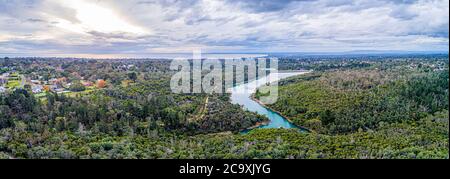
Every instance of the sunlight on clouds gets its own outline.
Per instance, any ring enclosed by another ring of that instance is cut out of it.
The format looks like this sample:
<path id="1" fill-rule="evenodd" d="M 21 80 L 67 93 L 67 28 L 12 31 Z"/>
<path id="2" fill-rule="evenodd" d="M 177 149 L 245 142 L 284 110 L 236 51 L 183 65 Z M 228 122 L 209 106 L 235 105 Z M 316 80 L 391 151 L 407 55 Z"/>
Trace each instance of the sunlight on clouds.
<path id="1" fill-rule="evenodd" d="M 81 23 L 73 23 L 65 20 L 59 19 L 59 23 L 57 26 L 64 29 L 80 33 L 92 31 L 96 31 L 104 33 L 118 33 L 122 32 L 131 33 L 138 35 L 141 35 L 149 33 L 147 31 L 139 27 L 134 25 L 127 22 L 116 13 L 112 10 L 95 4 L 80 0 L 69 0 L 65 1 L 59 1 L 68 7 L 73 8 L 76 12 L 76 17 Z"/>
<path id="2" fill-rule="evenodd" d="M 0 33 L 0 42 L 8 41 L 11 37 L 11 36 L 4 34 Z"/>
<path id="3" fill-rule="evenodd" d="M 421 36 L 417 38 L 412 42 L 419 44 L 436 43 L 449 43 L 449 39 L 439 38 L 428 37 L 424 36 Z"/>
<path id="4" fill-rule="evenodd" d="M 48 34 L 42 34 L 36 35 L 32 34 L 22 35 L 4 35 L 0 34 L 0 42 L 7 42 L 13 40 L 32 40 L 39 41 L 43 40 L 52 39 L 53 37 L 52 35 Z"/>
<path id="5" fill-rule="evenodd" d="M 81 25 L 77 24 L 75 24 L 67 20 L 55 17 L 54 16 L 54 21 L 58 23 L 55 24 L 55 26 L 65 30 L 68 31 L 77 33 L 86 34 L 85 29 Z"/>
<path id="6" fill-rule="evenodd" d="M 15 51 L 32 54 L 36 52 L 50 51 L 63 54 L 112 54 L 189 52 L 193 48 L 201 48 L 206 52 L 322 52 L 366 50 L 444 51 L 448 51 L 448 0 L 419 1 L 390 3 L 383 0 L 364 1 L 360 0 L 346 0 L 337 4 L 329 0 L 301 1 L 292 0 L 263 3 L 259 0 L 146 0 L 38 0 L 34 1 L 6 1 L 9 3 L 0 3 L 0 53 Z"/>

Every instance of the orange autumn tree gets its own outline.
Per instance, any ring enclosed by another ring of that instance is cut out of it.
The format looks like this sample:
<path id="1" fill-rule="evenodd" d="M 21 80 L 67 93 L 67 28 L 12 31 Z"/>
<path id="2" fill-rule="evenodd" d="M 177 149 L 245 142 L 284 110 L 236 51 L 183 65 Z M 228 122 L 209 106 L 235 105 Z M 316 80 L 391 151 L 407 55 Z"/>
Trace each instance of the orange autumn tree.
<path id="1" fill-rule="evenodd" d="M 43 87 L 44 91 L 49 92 L 50 91 L 50 87 L 48 85 L 44 85 Z"/>
<path id="2" fill-rule="evenodd" d="M 105 88 L 106 86 L 106 81 L 101 79 L 97 81 L 97 88 Z"/>

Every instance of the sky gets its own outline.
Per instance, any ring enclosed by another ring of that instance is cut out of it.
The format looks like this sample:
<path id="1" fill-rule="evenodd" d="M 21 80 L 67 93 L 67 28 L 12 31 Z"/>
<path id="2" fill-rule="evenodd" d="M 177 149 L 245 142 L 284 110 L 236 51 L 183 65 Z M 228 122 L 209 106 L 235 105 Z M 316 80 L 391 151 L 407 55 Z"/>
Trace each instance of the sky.
<path id="1" fill-rule="evenodd" d="M 359 51 L 449 51 L 449 0 L 126 0 L 0 0 L 0 56 L 62 56 L 85 57 L 125 57 L 142 56 L 155 53 L 189 53 L 196 48 L 208 53 L 264 53 L 287 52 L 336 52 Z"/>

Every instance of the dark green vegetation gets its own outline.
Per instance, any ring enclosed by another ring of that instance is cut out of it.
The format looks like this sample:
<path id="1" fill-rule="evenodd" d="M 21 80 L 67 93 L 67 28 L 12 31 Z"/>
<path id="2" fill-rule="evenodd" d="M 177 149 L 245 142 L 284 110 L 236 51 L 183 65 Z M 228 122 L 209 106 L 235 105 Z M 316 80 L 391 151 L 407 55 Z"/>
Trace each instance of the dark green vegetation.
<path id="1" fill-rule="evenodd" d="M 68 95 L 49 91 L 44 98 L 36 98 L 29 90 L 23 89 L 12 91 L 8 94 L 0 96 L 0 105 L 2 109 L 0 124 L 0 128 L 8 128 L 23 124 L 27 126 L 27 130 L 38 133 L 54 130 L 59 131 L 69 131 L 73 132 L 82 130 L 95 131 L 115 136 L 120 136 L 132 134 L 147 135 L 151 130 L 162 129 L 173 132 L 182 132 L 191 134 L 228 131 L 237 131 L 250 127 L 255 123 L 265 119 L 252 113 L 244 111 L 239 107 L 229 103 L 227 95 L 222 96 L 216 95 L 210 96 L 202 94 L 175 94 L 170 92 L 170 79 L 172 72 L 156 69 L 151 72 L 144 68 L 144 62 L 133 67 L 136 72 L 125 73 L 130 70 L 119 69 L 122 63 L 95 62 L 89 61 L 89 66 L 94 68 L 90 71 L 84 72 L 87 77 L 95 79 L 100 75 L 111 83 L 109 88 L 95 90 L 90 93 L 76 93 Z M 77 89 L 76 91 L 84 91 L 85 87 L 80 82 L 78 75 L 73 75 L 86 61 L 70 61 L 66 69 L 62 72 L 56 72 L 56 78 L 67 74 L 68 79 L 73 81 L 71 88 Z M 54 75 L 36 70 L 27 70 L 27 74 L 31 73 L 38 76 L 47 75 Z M 121 81 L 130 79 L 137 82 L 122 87 Z M 148 61 L 156 66 L 162 63 L 168 63 L 161 61 Z M 23 61 L 19 60 L 18 65 L 25 66 L 27 60 Z M 61 61 L 50 61 L 46 63 L 63 63 L 61 66 L 67 62 Z M 35 63 L 43 63 L 38 61 L 31 60 Z M 138 80 L 137 72 L 141 72 Z"/>
<path id="2" fill-rule="evenodd" d="M 0 59 L 0 70 L 18 72 L 28 78 L 45 80 L 64 77 L 74 85 L 74 93 L 64 94 L 49 91 L 42 97 L 35 96 L 28 88 L 11 91 L 0 95 L 0 158 L 448 158 L 449 144 L 448 107 L 448 55 L 431 55 L 427 56 L 373 57 L 282 58 L 279 65 L 282 70 L 314 69 L 314 73 L 281 81 L 279 101 L 270 107 L 287 116 L 297 124 L 312 129 L 313 133 L 300 133 L 293 130 L 279 129 L 256 129 L 245 135 L 237 133 L 266 119 L 230 103 L 228 95 L 172 94 L 169 88 L 169 81 L 173 71 L 168 70 L 169 60 L 94 60 L 72 59 Z M 82 80 L 95 81 L 103 78 L 108 84 L 106 88 L 89 91 L 81 84 Z"/>
<path id="3" fill-rule="evenodd" d="M 448 93 L 449 75 L 447 69 L 435 67 L 438 62 L 424 61 L 404 61 L 398 60 L 394 62 L 374 64 L 369 67 L 353 69 L 338 69 L 325 71 L 318 71 L 314 73 L 286 80 L 280 88 L 280 97 L 276 104 L 269 106 L 284 114 L 296 124 L 310 128 L 320 133 L 335 134 L 349 133 L 359 130 L 367 131 L 376 129 L 380 125 L 386 123 L 409 122 L 417 121 L 435 113 L 449 108 Z"/>

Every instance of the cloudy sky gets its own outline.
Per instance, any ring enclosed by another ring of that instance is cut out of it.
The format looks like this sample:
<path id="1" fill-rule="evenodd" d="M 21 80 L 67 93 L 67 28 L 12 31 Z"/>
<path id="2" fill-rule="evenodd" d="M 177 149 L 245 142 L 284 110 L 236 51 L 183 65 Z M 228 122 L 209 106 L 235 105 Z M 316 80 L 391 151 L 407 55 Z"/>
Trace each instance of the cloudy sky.
<path id="1" fill-rule="evenodd" d="M 368 50 L 385 51 L 449 51 L 449 0 L 126 0 L 0 0 L 0 56 L 89 56 L 93 57 L 110 56 L 129 56 L 156 53 L 186 53 L 199 48 L 204 52 L 216 53 L 301 52 L 338 52 Z"/>

